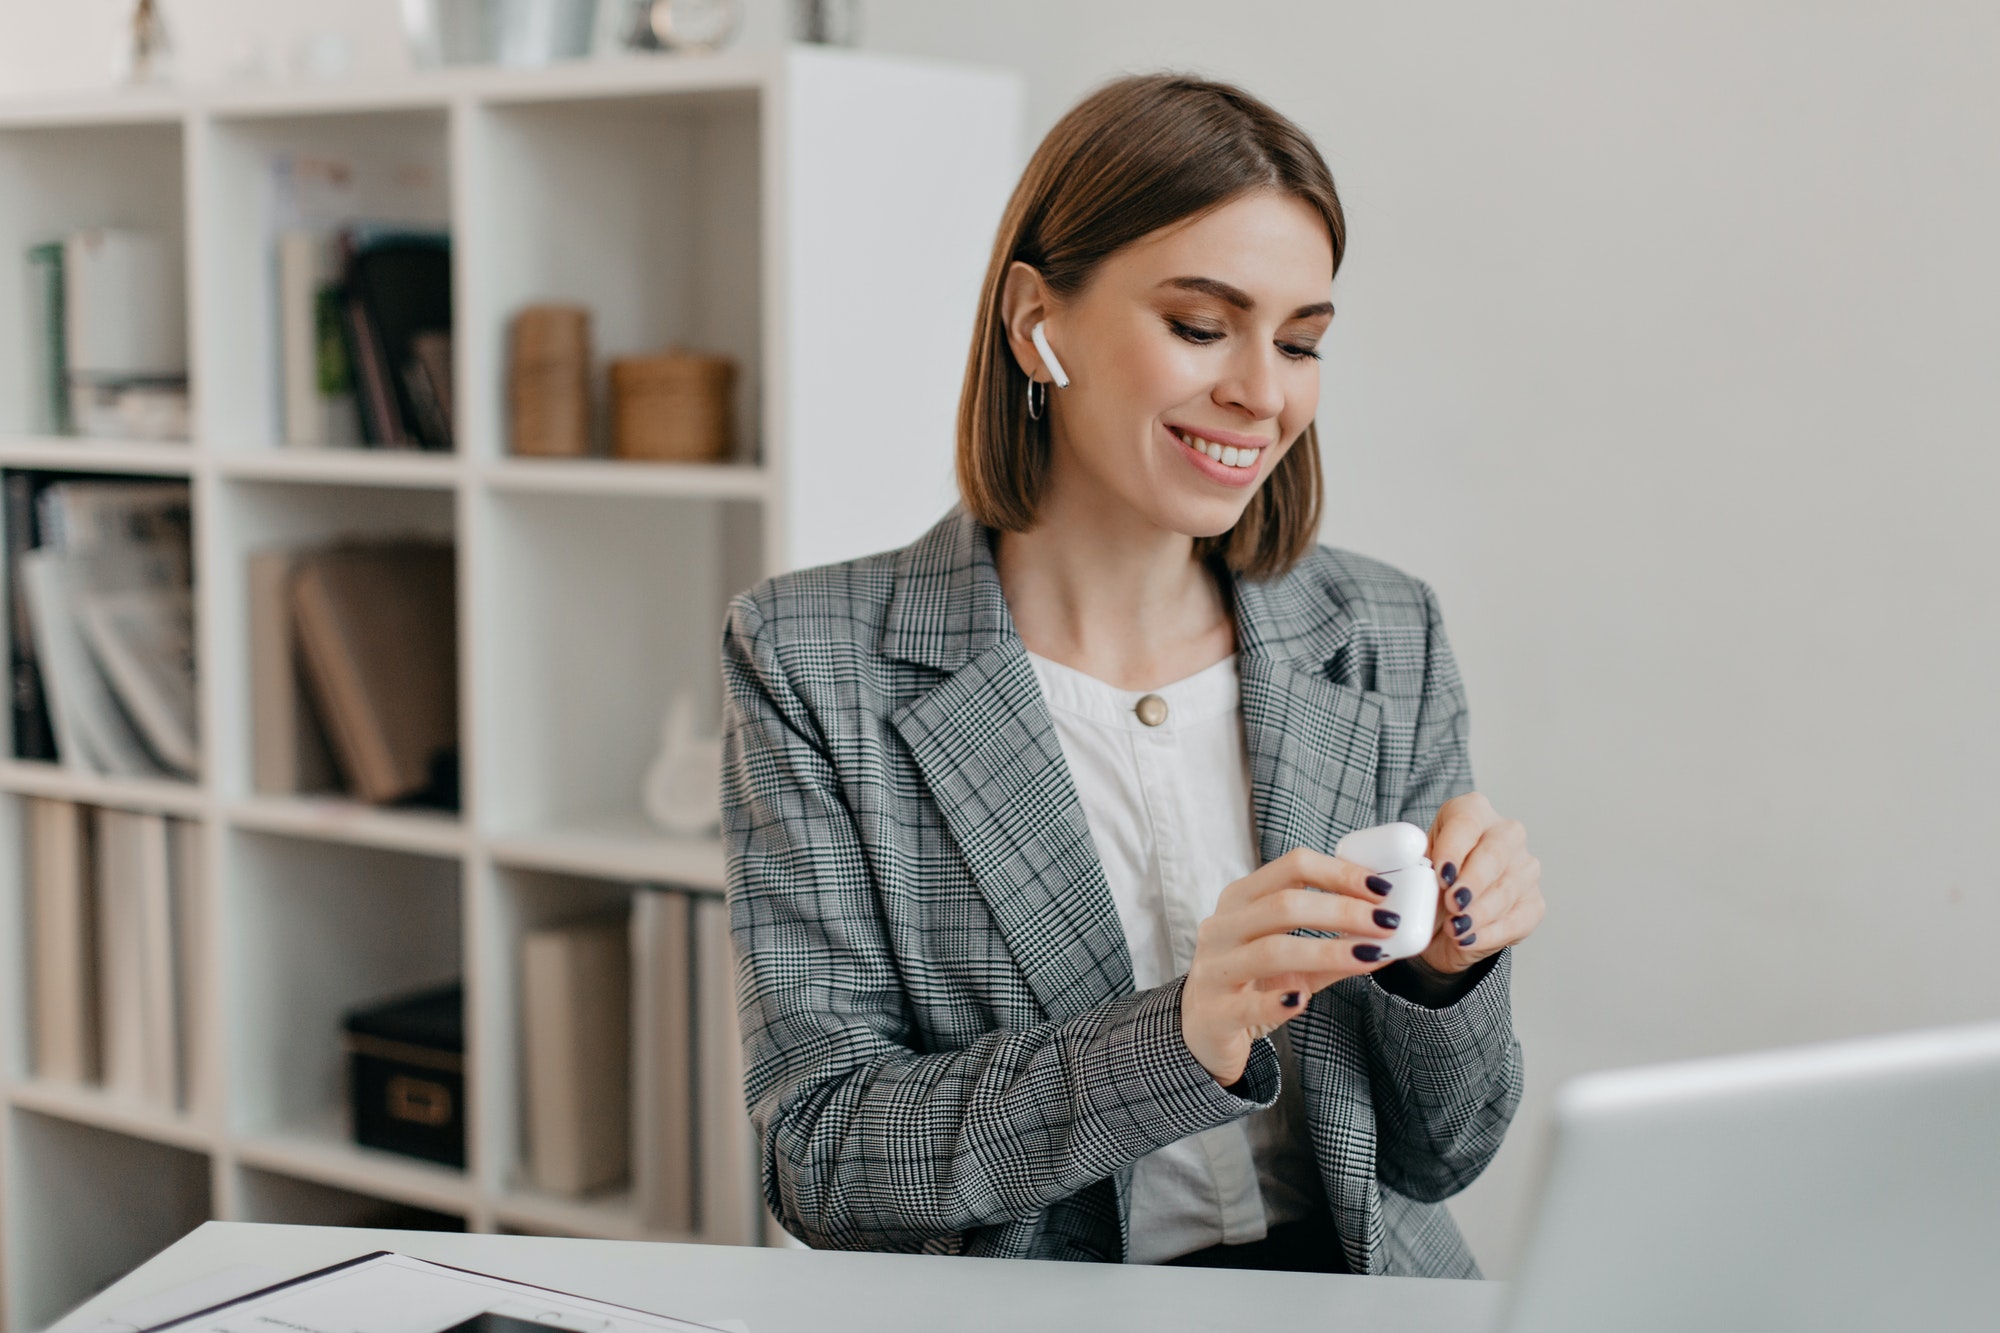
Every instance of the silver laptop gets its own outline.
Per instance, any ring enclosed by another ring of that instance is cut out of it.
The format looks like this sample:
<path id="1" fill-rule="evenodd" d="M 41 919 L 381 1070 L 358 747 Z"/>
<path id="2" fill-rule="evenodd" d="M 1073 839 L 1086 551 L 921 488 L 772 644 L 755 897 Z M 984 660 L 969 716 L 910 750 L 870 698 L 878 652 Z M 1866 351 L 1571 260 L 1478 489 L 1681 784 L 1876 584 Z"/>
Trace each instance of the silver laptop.
<path id="1" fill-rule="evenodd" d="M 1530 1246 L 1510 1296 L 1507 1333 L 1706 1333 L 1711 1330 L 2000 1330 L 2000 1024 L 1910 1034 L 1591 1076 L 1567 1084 L 1559 1096 L 1554 1144 Z"/>

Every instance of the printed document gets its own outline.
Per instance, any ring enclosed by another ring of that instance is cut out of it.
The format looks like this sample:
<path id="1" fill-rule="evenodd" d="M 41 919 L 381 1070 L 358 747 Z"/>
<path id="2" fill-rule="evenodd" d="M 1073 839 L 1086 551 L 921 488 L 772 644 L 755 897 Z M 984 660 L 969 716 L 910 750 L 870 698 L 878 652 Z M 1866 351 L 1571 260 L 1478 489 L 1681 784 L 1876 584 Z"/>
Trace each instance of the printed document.
<path id="1" fill-rule="evenodd" d="M 717 1333 L 717 1327 L 648 1313 L 387 1252 L 379 1252 L 243 1296 L 226 1304 L 154 1327 L 178 1333 L 546 1333 Z"/>

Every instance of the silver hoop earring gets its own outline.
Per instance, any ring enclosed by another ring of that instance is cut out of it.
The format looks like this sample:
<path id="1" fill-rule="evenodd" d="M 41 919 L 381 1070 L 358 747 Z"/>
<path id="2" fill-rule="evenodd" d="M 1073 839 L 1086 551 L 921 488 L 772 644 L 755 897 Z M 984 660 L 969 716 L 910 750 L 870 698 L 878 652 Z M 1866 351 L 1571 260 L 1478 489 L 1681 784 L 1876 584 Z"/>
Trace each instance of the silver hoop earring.
<path id="1" fill-rule="evenodd" d="M 1027 414 L 1030 420 L 1037 421 L 1041 420 L 1045 413 L 1047 397 L 1047 387 L 1038 381 L 1030 378 L 1027 388 Z"/>

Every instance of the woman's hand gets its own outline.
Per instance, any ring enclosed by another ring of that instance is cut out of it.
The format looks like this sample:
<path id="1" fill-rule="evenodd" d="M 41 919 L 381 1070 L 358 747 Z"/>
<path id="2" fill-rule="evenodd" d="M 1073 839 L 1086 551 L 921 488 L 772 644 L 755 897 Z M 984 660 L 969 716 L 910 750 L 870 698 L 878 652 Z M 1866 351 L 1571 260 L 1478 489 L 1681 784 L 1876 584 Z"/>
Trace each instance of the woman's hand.
<path id="1" fill-rule="evenodd" d="M 1540 885 L 1541 862 L 1528 851 L 1524 826 L 1517 821 L 1502 819 L 1483 795 L 1472 792 L 1443 804 L 1430 830 L 1430 859 L 1438 871 L 1441 897 L 1437 932 L 1420 959 L 1444 975 L 1462 972 L 1478 961 L 1528 937 L 1541 921 L 1546 911 Z"/>
<path id="2" fill-rule="evenodd" d="M 1369 886 L 1370 872 L 1349 862 L 1300 847 L 1226 887 L 1213 914 L 1201 923 L 1182 998 L 1182 1034 L 1190 1052 L 1225 1088 L 1241 1079 L 1254 1041 L 1302 1012 L 1311 994 L 1344 978 L 1377 970 L 1387 963 L 1379 958 L 1379 942 L 1390 936 L 1398 920 L 1381 905 L 1389 883 L 1377 878 L 1378 889 Z M 1348 938 L 1330 940 L 1291 935 L 1300 928 L 1336 932 Z"/>

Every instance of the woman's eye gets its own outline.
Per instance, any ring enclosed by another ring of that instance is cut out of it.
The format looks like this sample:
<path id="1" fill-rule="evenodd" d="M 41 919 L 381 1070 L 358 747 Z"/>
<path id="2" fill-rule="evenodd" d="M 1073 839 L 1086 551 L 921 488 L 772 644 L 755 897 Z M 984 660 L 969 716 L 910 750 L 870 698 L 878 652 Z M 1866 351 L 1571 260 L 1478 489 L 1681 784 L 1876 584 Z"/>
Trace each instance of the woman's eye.
<path id="1" fill-rule="evenodd" d="M 1321 360 L 1321 355 L 1316 347 L 1308 345 L 1278 343 L 1279 350 L 1290 359 L 1297 360 Z"/>
<path id="2" fill-rule="evenodd" d="M 1179 320 L 1169 319 L 1168 323 L 1175 334 L 1188 342 L 1203 346 L 1219 339 L 1225 335 L 1219 330 L 1187 324 Z"/>

